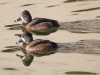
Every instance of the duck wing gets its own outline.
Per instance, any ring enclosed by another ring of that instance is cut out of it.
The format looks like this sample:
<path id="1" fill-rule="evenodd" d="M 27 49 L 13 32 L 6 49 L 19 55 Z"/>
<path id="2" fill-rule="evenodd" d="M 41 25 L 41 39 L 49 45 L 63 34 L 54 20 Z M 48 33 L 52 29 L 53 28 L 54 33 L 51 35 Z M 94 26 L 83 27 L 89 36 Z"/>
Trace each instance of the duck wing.
<path id="1" fill-rule="evenodd" d="M 27 47 L 27 49 L 28 53 L 34 56 L 35 55 L 36 56 L 40 56 L 49 55 L 55 53 L 57 49 L 58 48 L 57 43 L 52 42 L 48 40 L 44 40 L 39 39 L 32 41 Z"/>
<path id="2" fill-rule="evenodd" d="M 30 23 L 30 25 L 34 25 L 38 24 L 42 22 L 49 22 L 53 24 L 53 26 L 59 27 L 60 26 L 56 20 L 54 20 L 46 18 L 34 18 Z"/>
<path id="3" fill-rule="evenodd" d="M 54 48 L 58 48 L 57 43 L 47 40 L 37 39 L 38 40 L 34 40 L 28 45 L 31 47 L 41 44 L 48 44 L 52 46 Z"/>

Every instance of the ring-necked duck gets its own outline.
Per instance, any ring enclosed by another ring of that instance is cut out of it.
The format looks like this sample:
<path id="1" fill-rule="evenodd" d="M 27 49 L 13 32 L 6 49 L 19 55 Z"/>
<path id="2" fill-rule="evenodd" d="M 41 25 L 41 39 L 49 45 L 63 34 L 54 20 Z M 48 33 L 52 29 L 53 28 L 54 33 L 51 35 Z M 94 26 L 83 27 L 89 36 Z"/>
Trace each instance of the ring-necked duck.
<path id="1" fill-rule="evenodd" d="M 35 55 L 41 55 L 39 56 L 44 55 L 48 55 L 55 52 L 57 49 L 58 48 L 57 43 L 47 40 L 38 39 L 34 40 L 33 39 L 32 34 L 30 32 L 26 31 L 25 30 L 21 36 L 20 40 L 17 42 L 15 43 L 17 44 L 21 42 L 23 42 L 22 49 L 23 47 L 23 53 L 25 54 L 29 54 L 34 56 Z"/>
<path id="2" fill-rule="evenodd" d="M 61 25 L 55 20 L 54 20 L 46 18 L 36 18 L 32 19 L 32 17 L 29 11 L 28 10 L 24 10 L 21 14 L 19 18 L 13 22 L 21 21 L 22 20 L 23 21 L 22 26 L 23 27 L 24 27 L 31 30 L 42 29 L 46 29 L 52 27 L 59 27 Z"/>

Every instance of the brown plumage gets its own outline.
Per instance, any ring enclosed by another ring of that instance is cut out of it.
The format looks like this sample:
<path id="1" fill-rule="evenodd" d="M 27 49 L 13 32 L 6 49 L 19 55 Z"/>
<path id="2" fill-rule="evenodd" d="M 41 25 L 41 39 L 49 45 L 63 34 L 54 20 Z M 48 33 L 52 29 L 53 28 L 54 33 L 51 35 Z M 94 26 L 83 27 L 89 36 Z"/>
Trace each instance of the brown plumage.
<path id="1" fill-rule="evenodd" d="M 21 13 L 21 15 L 18 19 L 13 22 L 16 22 L 22 20 L 23 21 L 22 26 L 23 27 L 24 27 L 31 30 L 42 29 L 46 29 L 52 27 L 59 27 L 60 26 L 58 22 L 55 20 L 44 18 L 36 18 L 32 19 L 31 14 L 30 15 L 29 11 L 25 10 Z"/>
<path id="2" fill-rule="evenodd" d="M 17 43 L 23 42 L 22 49 L 23 47 L 23 53 L 25 54 L 29 54 L 34 56 L 35 55 L 40 56 L 44 55 L 48 55 L 56 52 L 57 48 L 58 48 L 57 43 L 47 40 L 37 39 L 38 40 L 33 40 L 32 34 L 27 31 L 24 31 L 21 37 L 21 38 Z"/>

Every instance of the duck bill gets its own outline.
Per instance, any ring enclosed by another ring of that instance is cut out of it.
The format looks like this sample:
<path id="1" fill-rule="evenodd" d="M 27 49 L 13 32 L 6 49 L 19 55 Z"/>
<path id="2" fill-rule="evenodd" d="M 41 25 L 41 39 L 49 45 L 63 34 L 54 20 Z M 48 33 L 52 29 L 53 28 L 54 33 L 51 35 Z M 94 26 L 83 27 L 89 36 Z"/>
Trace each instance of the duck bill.
<path id="1" fill-rule="evenodd" d="M 16 55 L 16 56 L 22 59 L 24 56 L 17 54 Z"/>
<path id="2" fill-rule="evenodd" d="M 21 39 L 17 42 L 15 43 L 18 44 L 24 41 Z"/>
<path id="3" fill-rule="evenodd" d="M 22 20 L 20 16 L 19 18 L 14 21 L 15 22 L 21 21 Z"/>

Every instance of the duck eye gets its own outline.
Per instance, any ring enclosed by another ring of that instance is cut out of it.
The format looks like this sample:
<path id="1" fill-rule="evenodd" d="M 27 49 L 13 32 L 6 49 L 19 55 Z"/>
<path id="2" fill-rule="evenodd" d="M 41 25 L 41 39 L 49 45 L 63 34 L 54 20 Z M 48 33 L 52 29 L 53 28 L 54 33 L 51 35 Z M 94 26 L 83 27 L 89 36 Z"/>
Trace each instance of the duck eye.
<path id="1" fill-rule="evenodd" d="M 23 15 L 23 17 L 26 17 L 26 15 Z"/>

